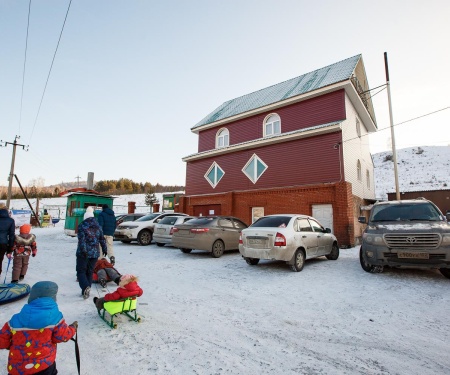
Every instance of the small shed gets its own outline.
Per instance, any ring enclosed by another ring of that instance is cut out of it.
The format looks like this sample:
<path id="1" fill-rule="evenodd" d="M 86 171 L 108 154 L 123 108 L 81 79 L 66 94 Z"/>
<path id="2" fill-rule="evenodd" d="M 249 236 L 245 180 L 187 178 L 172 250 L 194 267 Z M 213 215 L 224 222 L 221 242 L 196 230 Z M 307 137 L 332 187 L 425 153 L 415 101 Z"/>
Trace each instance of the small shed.
<path id="1" fill-rule="evenodd" d="M 180 197 L 184 196 L 184 193 L 166 193 L 168 194 L 163 194 L 163 204 L 162 209 L 164 212 L 167 211 L 174 210 L 175 212 L 179 212 L 177 209 L 179 205 L 179 203 Z"/>
<path id="2" fill-rule="evenodd" d="M 65 191 L 59 195 L 67 197 L 67 202 L 65 224 L 65 233 L 70 236 L 76 236 L 77 232 L 78 224 L 83 221 L 83 217 L 87 207 L 92 206 L 94 209 L 94 216 L 97 217 L 101 210 L 103 205 L 106 204 L 112 208 L 114 196 L 100 194 L 100 193 L 93 190 L 89 190 L 84 188 L 78 188 Z"/>

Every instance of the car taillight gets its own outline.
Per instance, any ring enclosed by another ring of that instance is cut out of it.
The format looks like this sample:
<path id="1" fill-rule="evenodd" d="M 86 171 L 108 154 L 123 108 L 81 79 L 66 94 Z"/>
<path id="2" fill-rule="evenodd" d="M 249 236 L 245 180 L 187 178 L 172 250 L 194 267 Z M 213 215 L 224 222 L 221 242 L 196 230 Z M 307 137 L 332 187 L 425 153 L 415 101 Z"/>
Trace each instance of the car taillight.
<path id="1" fill-rule="evenodd" d="M 286 240 L 285 236 L 278 232 L 277 232 L 275 237 L 274 246 L 286 246 Z"/>
<path id="2" fill-rule="evenodd" d="M 201 233 L 208 232 L 209 230 L 209 228 L 194 228 L 190 229 L 190 232 L 193 233 Z"/>
<path id="3" fill-rule="evenodd" d="M 180 230 L 178 228 L 172 227 L 171 232 L 170 230 L 170 234 L 174 234 L 172 233 L 177 232 Z"/>
<path id="4" fill-rule="evenodd" d="M 239 240 L 239 244 L 243 244 L 242 233 L 240 233 Z"/>

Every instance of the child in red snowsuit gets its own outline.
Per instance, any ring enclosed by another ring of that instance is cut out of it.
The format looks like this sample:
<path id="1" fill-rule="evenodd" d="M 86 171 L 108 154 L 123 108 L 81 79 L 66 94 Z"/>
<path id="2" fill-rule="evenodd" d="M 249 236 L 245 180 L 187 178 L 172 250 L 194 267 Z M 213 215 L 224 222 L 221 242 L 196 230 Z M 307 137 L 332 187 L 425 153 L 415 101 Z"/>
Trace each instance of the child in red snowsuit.
<path id="1" fill-rule="evenodd" d="M 20 231 L 19 235 L 15 235 L 15 241 L 13 247 L 13 252 L 7 255 L 9 259 L 14 258 L 13 263 L 12 278 L 11 283 L 18 283 L 19 280 L 23 280 L 25 276 L 28 269 L 30 255 L 35 258 L 37 251 L 36 237 L 34 234 L 30 233 L 31 229 L 31 224 L 24 224 L 20 227 Z"/>
<path id="2" fill-rule="evenodd" d="M 100 298 L 94 297 L 94 302 L 98 310 L 102 310 L 104 307 L 104 303 L 110 301 L 114 301 L 129 297 L 135 296 L 140 297 L 143 293 L 143 291 L 137 283 L 138 279 L 137 277 L 133 275 L 128 274 L 120 276 L 119 286 L 115 292 L 105 294 L 105 296 Z"/>

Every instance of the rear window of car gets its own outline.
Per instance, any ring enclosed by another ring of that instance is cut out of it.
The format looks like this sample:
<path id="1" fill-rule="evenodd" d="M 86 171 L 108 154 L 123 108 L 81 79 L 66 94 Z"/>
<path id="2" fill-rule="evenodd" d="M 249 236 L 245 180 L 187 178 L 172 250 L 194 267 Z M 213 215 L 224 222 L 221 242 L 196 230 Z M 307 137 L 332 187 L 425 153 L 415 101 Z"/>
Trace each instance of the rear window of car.
<path id="1" fill-rule="evenodd" d="M 432 204 L 426 203 L 419 204 L 391 204 L 375 206 L 372 208 L 371 221 L 375 222 L 384 221 L 437 221 L 441 220 L 441 215 Z"/>
<path id="2" fill-rule="evenodd" d="M 286 216 L 269 216 L 265 217 L 262 217 L 252 224 L 251 223 L 251 227 L 287 227 L 292 217 Z"/>
<path id="3" fill-rule="evenodd" d="M 174 225 L 176 222 L 178 218 L 177 216 L 167 216 L 165 217 L 159 221 L 159 225 L 160 224 Z"/>
<path id="4" fill-rule="evenodd" d="M 204 218 L 193 219 L 188 221 L 187 224 L 192 225 L 204 225 L 209 224 L 215 219 L 211 217 L 202 217 Z"/>
<path id="5" fill-rule="evenodd" d="M 151 214 L 144 216 L 136 220 L 137 221 L 147 221 L 152 220 L 160 215 L 161 214 Z"/>

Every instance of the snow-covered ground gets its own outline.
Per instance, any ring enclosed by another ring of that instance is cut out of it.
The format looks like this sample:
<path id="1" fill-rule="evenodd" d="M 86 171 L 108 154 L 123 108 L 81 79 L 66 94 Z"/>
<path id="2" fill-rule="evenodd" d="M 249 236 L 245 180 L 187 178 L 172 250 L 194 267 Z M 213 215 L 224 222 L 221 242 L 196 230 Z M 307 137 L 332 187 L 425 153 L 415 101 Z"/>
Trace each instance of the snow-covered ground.
<path id="1" fill-rule="evenodd" d="M 139 276 L 144 295 L 139 299 L 138 310 L 143 322 L 137 323 L 120 318 L 117 330 L 110 329 L 98 316 L 91 298 L 105 294 L 94 286 L 89 300 L 83 300 L 75 276 L 75 254 L 77 239 L 64 235 L 62 226 L 47 228 L 36 228 L 32 231 L 37 235 L 38 253 L 31 261 L 25 281 L 31 285 L 40 280 L 53 280 L 59 284 L 58 304 L 69 323 L 77 319 L 82 374 L 248 374 L 408 374 L 433 375 L 450 373 L 450 322 L 448 310 L 450 303 L 449 281 L 436 270 L 387 270 L 381 274 L 368 274 L 360 268 L 357 248 L 342 250 L 338 261 L 322 259 L 308 261 L 302 273 L 294 273 L 282 262 L 261 261 L 258 266 L 248 266 L 236 251 L 215 259 L 203 252 L 184 254 L 175 248 L 114 243 L 118 270 L 123 273 L 133 273 Z M 61 375 L 76 375 L 74 343 L 70 342 L 58 346 L 57 364 Z M 26 299 L 0 306 L 0 322 L 5 322 L 22 307 Z M 0 373 L 6 373 L 7 350 L 0 351 Z M 109 283 L 108 290 L 115 290 L 114 283 Z M 6 278 L 8 283 L 11 275 L 11 268 Z"/>

